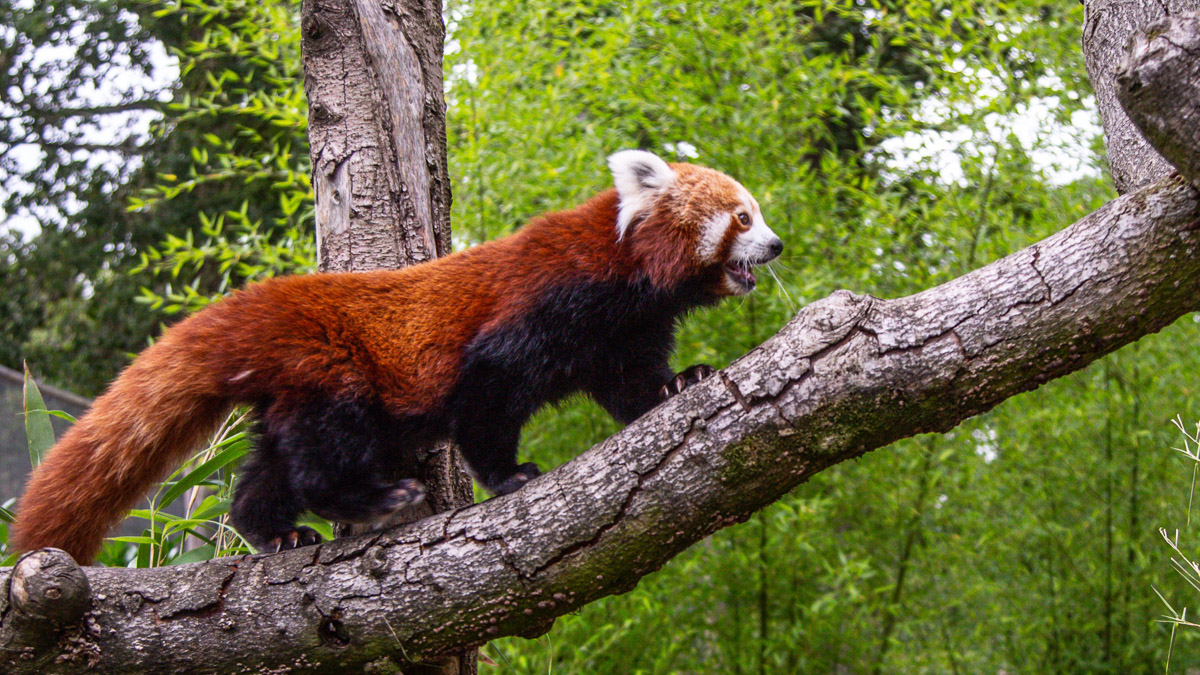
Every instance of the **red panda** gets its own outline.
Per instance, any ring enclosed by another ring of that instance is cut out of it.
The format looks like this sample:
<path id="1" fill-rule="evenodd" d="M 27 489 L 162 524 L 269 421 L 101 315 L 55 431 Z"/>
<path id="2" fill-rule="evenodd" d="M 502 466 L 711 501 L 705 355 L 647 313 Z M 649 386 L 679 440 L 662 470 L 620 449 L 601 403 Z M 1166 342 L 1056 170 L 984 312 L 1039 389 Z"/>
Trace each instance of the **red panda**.
<path id="1" fill-rule="evenodd" d="M 369 522 L 423 497 L 423 486 L 413 479 L 387 485 L 380 477 L 423 444 L 446 438 L 458 443 L 471 475 L 495 495 L 510 493 L 540 474 L 535 463 L 516 464 L 520 427 L 539 407 L 579 391 L 588 393 L 619 421 L 630 423 L 667 396 L 714 371 L 697 365 L 676 376 L 667 366 L 677 320 L 693 308 L 754 290 L 756 279 L 752 267 L 778 257 L 784 245 L 768 228 L 752 195 L 735 180 L 717 171 L 688 164 L 668 164 L 650 152 L 628 150 L 609 157 L 615 186 L 575 208 L 540 216 L 514 234 L 425 264 L 399 270 L 283 277 L 252 285 L 178 323 L 135 359 L 58 443 L 34 473 L 20 502 L 11 540 L 21 551 L 57 546 L 85 565 L 95 557 L 105 535 L 151 486 L 187 456 L 234 405 L 249 404 L 256 410 L 256 449 L 241 468 L 230 515 L 235 527 L 256 549 L 279 549 L 319 542 L 317 533 L 294 522 L 305 509 L 335 521 Z"/>

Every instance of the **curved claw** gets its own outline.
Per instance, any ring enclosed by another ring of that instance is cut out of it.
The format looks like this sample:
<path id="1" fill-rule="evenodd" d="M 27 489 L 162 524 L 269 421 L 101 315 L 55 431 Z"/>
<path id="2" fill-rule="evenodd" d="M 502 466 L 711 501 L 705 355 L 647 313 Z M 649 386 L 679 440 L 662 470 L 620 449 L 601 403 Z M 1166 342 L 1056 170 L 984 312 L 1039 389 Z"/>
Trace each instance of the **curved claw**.
<path id="1" fill-rule="evenodd" d="M 660 396 L 664 400 L 680 393 L 687 388 L 714 375 L 716 371 L 712 366 L 705 364 L 696 364 L 679 373 L 662 387 L 659 392 Z"/>
<path id="2" fill-rule="evenodd" d="M 266 549 L 273 549 L 274 553 L 320 543 L 322 537 L 314 530 L 306 526 L 300 526 L 295 529 L 272 538 L 267 541 Z"/>

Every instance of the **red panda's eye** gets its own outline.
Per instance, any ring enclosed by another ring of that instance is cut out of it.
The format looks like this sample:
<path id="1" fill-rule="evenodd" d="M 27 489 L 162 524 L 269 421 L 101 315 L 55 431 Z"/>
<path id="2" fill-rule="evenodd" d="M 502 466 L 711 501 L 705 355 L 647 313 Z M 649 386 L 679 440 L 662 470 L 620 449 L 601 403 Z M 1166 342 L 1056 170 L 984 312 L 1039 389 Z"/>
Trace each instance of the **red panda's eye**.
<path id="1" fill-rule="evenodd" d="M 750 225 L 750 218 L 748 214 L 744 213 L 738 213 L 738 219 L 742 225 Z"/>

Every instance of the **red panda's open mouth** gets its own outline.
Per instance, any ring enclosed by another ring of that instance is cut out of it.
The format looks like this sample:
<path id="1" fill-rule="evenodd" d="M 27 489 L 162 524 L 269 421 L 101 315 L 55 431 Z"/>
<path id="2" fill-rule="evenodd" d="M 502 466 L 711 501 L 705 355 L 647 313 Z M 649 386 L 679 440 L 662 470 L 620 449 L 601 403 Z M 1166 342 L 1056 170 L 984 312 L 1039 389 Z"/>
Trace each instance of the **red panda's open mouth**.
<path id="1" fill-rule="evenodd" d="M 744 261 L 729 261 L 724 266 L 724 270 L 728 278 L 747 292 L 752 291 L 756 286 L 757 280 L 749 263 Z"/>

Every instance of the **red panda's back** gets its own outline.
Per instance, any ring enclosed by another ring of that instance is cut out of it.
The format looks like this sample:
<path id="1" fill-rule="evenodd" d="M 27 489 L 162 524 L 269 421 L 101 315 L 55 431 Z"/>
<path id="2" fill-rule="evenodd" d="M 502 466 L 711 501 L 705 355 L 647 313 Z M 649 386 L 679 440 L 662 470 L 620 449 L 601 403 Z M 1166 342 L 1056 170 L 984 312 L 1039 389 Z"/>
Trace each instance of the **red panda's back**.
<path id="1" fill-rule="evenodd" d="M 402 270 L 281 277 L 254 284 L 174 326 L 161 339 L 186 349 L 221 381 L 238 390 L 243 401 L 252 402 L 314 390 L 377 397 L 396 412 L 421 413 L 440 402 L 454 382 L 464 347 L 491 313 L 496 299 L 487 265 L 460 255 Z"/>
<path id="2" fill-rule="evenodd" d="M 253 285 L 176 326 L 163 339 L 178 339 L 201 347 L 211 368 L 242 391 L 249 402 L 265 393 L 318 389 L 377 397 L 395 413 L 421 414 L 440 405 L 456 383 L 466 348 L 480 333 L 521 317 L 548 287 L 628 273 L 630 265 L 613 241 L 616 197 L 610 190 L 575 209 L 543 216 L 514 234 L 434 261 L 394 271 L 320 274 L 275 278 Z"/>

